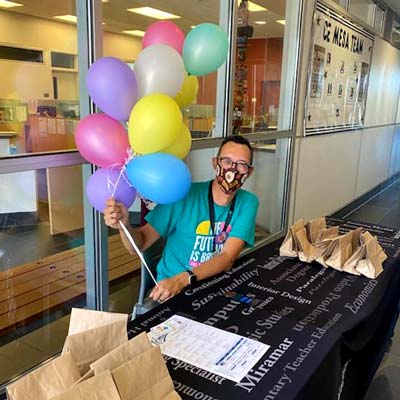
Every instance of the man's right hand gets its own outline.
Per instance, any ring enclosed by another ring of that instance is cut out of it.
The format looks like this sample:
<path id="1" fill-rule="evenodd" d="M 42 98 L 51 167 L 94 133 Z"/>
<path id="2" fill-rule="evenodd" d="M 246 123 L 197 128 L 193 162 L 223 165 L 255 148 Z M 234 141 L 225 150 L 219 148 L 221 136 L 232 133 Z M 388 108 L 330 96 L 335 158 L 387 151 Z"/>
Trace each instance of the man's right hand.
<path id="1" fill-rule="evenodd" d="M 119 229 L 120 227 L 119 223 L 120 219 L 126 227 L 129 222 L 129 214 L 128 210 L 124 204 L 117 202 L 115 199 L 109 198 L 106 203 L 106 207 L 103 212 L 104 212 L 104 220 L 106 225 L 111 227 L 115 229 Z"/>

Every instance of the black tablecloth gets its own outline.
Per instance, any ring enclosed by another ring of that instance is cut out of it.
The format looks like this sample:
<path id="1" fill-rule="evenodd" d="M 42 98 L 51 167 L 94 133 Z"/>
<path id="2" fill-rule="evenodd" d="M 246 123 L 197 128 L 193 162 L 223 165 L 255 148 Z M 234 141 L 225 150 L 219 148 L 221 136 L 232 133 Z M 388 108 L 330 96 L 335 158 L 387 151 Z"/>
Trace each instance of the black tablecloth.
<path id="1" fill-rule="evenodd" d="M 362 226 L 377 236 L 389 258 L 384 265 L 384 272 L 376 279 L 369 279 L 325 268 L 316 263 L 306 264 L 298 260 L 278 256 L 280 241 L 261 248 L 238 260 L 230 271 L 187 289 L 181 294 L 130 323 L 128 327 L 130 337 L 159 323 L 173 315 L 177 314 L 266 343 L 271 346 L 263 357 L 239 384 L 204 371 L 173 358 L 165 357 L 177 392 L 185 399 L 266 399 L 336 399 L 340 391 L 342 399 L 362 398 L 368 382 L 375 369 L 381 352 L 397 314 L 400 278 L 398 253 L 400 248 L 400 232 L 390 228 L 333 219 L 328 219 L 329 225 L 340 225 L 341 233 Z M 241 300 L 237 294 L 245 295 Z"/>

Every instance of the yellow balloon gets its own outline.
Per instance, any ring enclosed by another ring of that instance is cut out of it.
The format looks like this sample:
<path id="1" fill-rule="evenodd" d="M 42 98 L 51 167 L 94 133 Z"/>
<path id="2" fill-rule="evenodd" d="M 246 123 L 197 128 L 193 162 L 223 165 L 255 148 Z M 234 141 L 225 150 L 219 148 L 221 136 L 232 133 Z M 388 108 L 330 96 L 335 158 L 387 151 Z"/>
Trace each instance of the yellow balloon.
<path id="1" fill-rule="evenodd" d="M 132 148 L 136 153 L 147 154 L 159 151 L 167 147 L 175 142 L 181 128 L 182 120 L 182 114 L 176 102 L 169 96 L 162 94 L 150 94 L 140 99 L 133 108 L 130 115 L 128 125 L 129 141 Z"/>
<path id="2" fill-rule="evenodd" d="M 182 123 L 181 128 L 176 140 L 173 144 L 162 150 L 162 152 L 168 153 L 174 155 L 180 159 L 184 159 L 188 154 L 190 150 L 192 141 L 191 134 L 186 124 Z"/>
<path id="3" fill-rule="evenodd" d="M 179 92 L 175 97 L 175 100 L 181 108 L 182 108 L 192 103 L 196 99 L 198 91 L 198 81 L 197 76 L 191 75 L 186 77 Z"/>

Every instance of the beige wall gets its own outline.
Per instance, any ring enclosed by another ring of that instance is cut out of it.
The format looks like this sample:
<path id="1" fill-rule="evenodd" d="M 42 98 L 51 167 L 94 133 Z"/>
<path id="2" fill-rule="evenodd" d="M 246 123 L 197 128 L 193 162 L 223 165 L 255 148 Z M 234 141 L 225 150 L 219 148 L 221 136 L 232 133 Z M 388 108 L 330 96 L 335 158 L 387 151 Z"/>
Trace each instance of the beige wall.
<path id="1" fill-rule="evenodd" d="M 58 76 L 58 98 L 62 100 L 79 100 L 79 91 L 77 73 L 55 71 L 51 69 L 50 60 L 50 51 L 62 52 L 72 54 L 77 54 L 77 30 L 76 25 L 67 24 L 5 11 L 0 11 L 0 44 L 42 50 L 44 51 L 44 64 L 37 64 L 28 62 L 8 61 L 0 60 L 0 76 L 8 79 L 0 79 L 0 98 L 16 98 L 27 99 L 31 98 L 44 99 L 53 99 L 53 89 L 52 76 Z M 120 58 L 126 61 L 134 61 L 141 49 L 141 39 L 106 32 L 103 39 L 104 49 L 104 56 L 112 56 Z"/>
<path id="2" fill-rule="evenodd" d="M 74 54 L 77 54 L 77 35 L 76 26 L 44 19 L 26 16 L 21 14 L 17 14 L 12 12 L 0 11 L 0 40 L 2 45 L 7 44 L 45 50 L 51 50 Z"/>
<path id="3" fill-rule="evenodd" d="M 104 36 L 103 43 L 103 55 L 116 57 L 128 62 L 136 61 L 137 56 L 141 50 L 141 40 L 134 37 L 130 37 L 107 32 Z"/>
<path id="4" fill-rule="evenodd" d="M 67 100 L 79 100 L 79 93 L 78 74 L 76 73 L 65 72 L 57 71 L 58 72 L 53 72 L 53 76 L 57 78 L 58 99 Z"/>
<path id="5" fill-rule="evenodd" d="M 77 29 L 75 25 L 17 14 L 12 12 L 0 11 L 0 43 L 4 45 L 12 45 L 45 50 L 51 50 L 73 54 L 77 54 Z M 134 61 L 141 48 L 141 40 L 137 38 L 106 32 L 103 39 L 104 51 L 104 56 L 111 56 L 118 57 L 125 60 Z"/>
<path id="6" fill-rule="evenodd" d="M 0 60 L 0 98 L 15 99 L 53 99 L 53 89 L 51 69 L 46 65 L 34 63 Z"/>

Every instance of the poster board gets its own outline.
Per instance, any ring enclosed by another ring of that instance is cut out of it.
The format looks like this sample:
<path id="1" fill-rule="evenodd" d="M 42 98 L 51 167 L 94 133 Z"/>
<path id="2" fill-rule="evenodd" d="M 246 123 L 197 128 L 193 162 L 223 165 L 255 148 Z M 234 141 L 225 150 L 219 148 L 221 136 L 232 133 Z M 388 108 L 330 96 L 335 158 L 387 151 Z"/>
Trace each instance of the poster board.
<path id="1" fill-rule="evenodd" d="M 374 38 L 371 33 L 322 3 L 317 1 L 313 21 L 313 34 L 308 76 L 308 85 L 305 112 L 305 135 L 319 134 L 361 128 L 363 125 L 366 103 L 367 92 Z"/>

